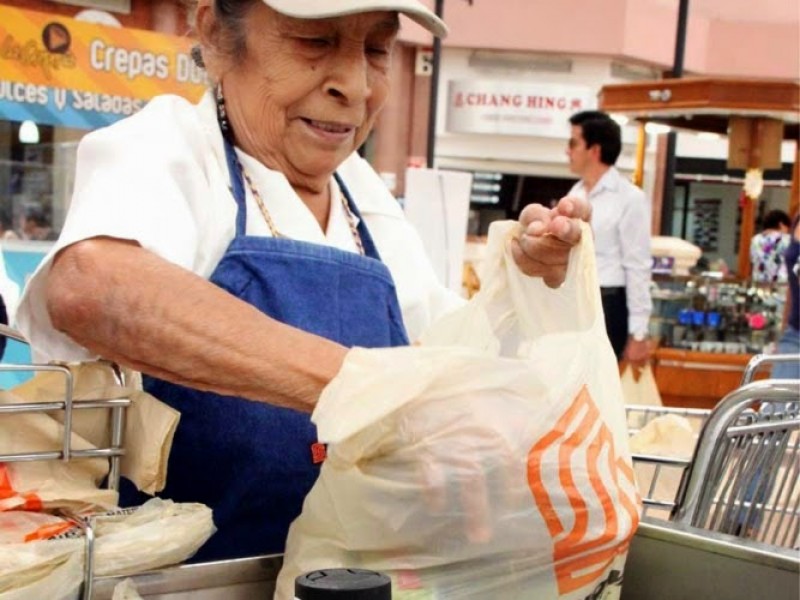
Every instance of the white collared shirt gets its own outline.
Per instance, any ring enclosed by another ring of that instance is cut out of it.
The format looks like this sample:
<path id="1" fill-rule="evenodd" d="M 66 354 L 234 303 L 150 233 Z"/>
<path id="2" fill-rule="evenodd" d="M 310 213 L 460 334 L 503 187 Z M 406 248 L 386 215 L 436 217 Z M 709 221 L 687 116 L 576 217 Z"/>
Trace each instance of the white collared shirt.
<path id="1" fill-rule="evenodd" d="M 646 334 L 652 307 L 650 291 L 651 275 L 651 206 L 643 191 L 621 175 L 616 168 L 610 167 L 587 195 L 583 181 L 576 182 L 569 194 L 589 199 L 592 209 L 591 225 L 594 232 L 598 275 L 601 287 L 625 287 L 629 314 L 628 329 L 630 334 Z"/>
<path id="2" fill-rule="evenodd" d="M 27 285 L 17 315 L 17 326 L 31 343 L 35 361 L 60 360 L 73 361 L 94 359 L 93 355 L 53 328 L 45 304 L 46 282 L 54 255 L 66 246 L 98 235 L 134 241 L 165 259 L 208 279 L 235 235 L 236 205 L 229 189 L 229 175 L 213 97 L 209 92 L 197 106 L 175 95 L 155 97 L 142 111 L 113 125 L 87 134 L 79 144 L 74 194 L 61 236 Z M 337 170 L 353 197 L 384 261 L 393 276 L 404 321 L 412 342 L 435 319 L 465 301 L 438 281 L 418 235 L 379 176 L 361 157 L 354 153 Z M 282 173 L 268 169 L 253 158 L 237 151 L 280 233 L 293 239 L 330 245 L 353 253 L 357 249 L 333 179 L 333 195 L 327 228 L 325 232 Z M 267 236 L 271 233 L 251 193 L 247 190 L 247 234 Z"/>

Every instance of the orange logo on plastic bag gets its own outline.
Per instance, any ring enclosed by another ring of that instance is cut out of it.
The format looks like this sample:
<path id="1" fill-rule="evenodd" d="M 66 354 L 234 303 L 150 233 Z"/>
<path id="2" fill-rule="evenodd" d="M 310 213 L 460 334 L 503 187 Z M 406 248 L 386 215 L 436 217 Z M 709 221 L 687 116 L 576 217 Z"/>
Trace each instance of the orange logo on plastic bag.
<path id="1" fill-rule="evenodd" d="M 639 520 L 638 499 L 635 494 L 634 474 L 632 468 L 621 458 L 617 458 L 611 433 L 602 418 L 585 385 L 575 399 L 553 428 L 534 445 L 528 455 L 528 481 L 535 501 L 554 541 L 554 561 L 559 593 L 563 595 L 595 582 L 603 575 L 616 556 L 625 552 L 634 533 Z M 549 479 L 546 485 L 542 475 L 542 460 L 547 451 L 558 453 L 558 482 Z M 599 536 L 589 537 L 589 512 L 602 509 L 606 528 Z M 613 480 L 613 488 L 609 492 L 600 474 L 600 458 L 604 450 L 607 454 L 608 472 Z M 627 513 L 631 523 L 630 530 L 620 531 L 620 511 Z M 554 491 L 558 489 L 567 498 L 567 503 L 562 501 L 556 506 L 549 488 Z M 591 486 L 593 494 L 587 499 L 577 483 Z M 567 531 L 562 517 L 574 516 L 571 529 Z M 626 480 L 633 495 L 620 484 L 620 476 Z"/>
<path id="2" fill-rule="evenodd" d="M 76 526 L 70 522 L 66 521 L 65 522 L 52 524 L 43 526 L 25 536 L 24 541 L 25 543 L 33 541 L 47 540 L 68 531 Z"/>
<path id="3" fill-rule="evenodd" d="M 9 500 L 8 504 L 0 502 L 0 510 L 4 510 L 8 507 L 18 510 L 37 511 L 42 511 L 42 504 L 41 500 L 37 495 L 32 493 L 20 495 L 12 486 L 10 477 L 7 466 L 0 462 L 0 501 Z M 12 499 L 21 498 L 24 502 L 17 502 Z"/>

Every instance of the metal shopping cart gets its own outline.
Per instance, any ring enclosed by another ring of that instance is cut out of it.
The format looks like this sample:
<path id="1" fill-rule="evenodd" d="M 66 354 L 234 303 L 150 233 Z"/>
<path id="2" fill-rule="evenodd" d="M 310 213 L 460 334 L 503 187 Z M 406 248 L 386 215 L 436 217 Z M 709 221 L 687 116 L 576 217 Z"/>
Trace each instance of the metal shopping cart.
<path id="1" fill-rule="evenodd" d="M 698 438 L 692 456 L 662 456 L 635 454 L 633 458 L 642 487 L 644 515 L 767 543 L 775 546 L 793 548 L 800 544 L 800 408 L 800 381 L 776 380 L 752 381 L 758 369 L 771 363 L 800 359 L 792 355 L 760 355 L 753 358 L 745 371 L 741 387 L 729 394 L 712 410 L 653 407 L 627 407 L 628 423 L 632 435 L 658 416 L 675 415 L 685 418 Z M 663 479 L 674 485 L 662 486 Z"/>
<path id="2" fill-rule="evenodd" d="M 659 416 L 676 415 L 685 418 L 697 441 L 688 456 L 633 455 L 636 470 L 649 469 L 649 478 L 641 488 L 645 514 L 632 544 L 626 567 L 622 600 L 665 600 L 705 598 L 793 600 L 800 596 L 800 442 L 800 380 L 753 380 L 757 370 L 771 363 L 800 360 L 796 355 L 759 355 L 750 360 L 739 388 L 724 397 L 713 410 L 637 407 L 628 407 L 628 421 L 632 435 Z M 664 478 L 671 484 L 664 495 Z"/>

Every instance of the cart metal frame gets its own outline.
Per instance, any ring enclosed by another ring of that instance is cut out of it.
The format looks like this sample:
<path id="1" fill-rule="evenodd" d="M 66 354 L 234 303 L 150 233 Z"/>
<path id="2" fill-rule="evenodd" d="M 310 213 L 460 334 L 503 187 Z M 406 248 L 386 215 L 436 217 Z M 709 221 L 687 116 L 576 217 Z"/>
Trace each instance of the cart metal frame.
<path id="1" fill-rule="evenodd" d="M 667 512 L 670 520 L 677 524 L 764 542 L 772 546 L 795 548 L 800 542 L 800 382 L 796 380 L 753 380 L 760 367 L 774 363 L 800 360 L 799 355 L 757 355 L 747 364 L 741 386 L 729 394 L 712 410 L 627 406 L 628 424 L 632 435 L 653 418 L 668 414 L 684 416 L 700 430 L 692 459 L 633 454 L 634 464 L 649 464 L 653 469 L 653 476 L 647 490 L 643 490 L 644 517 L 650 516 L 654 507 Z M 668 469 L 678 469 L 681 481 L 674 499 L 655 498 L 654 493 L 662 475 Z"/>
<path id="2" fill-rule="evenodd" d="M 800 544 L 800 491 L 798 485 L 800 474 L 800 415 L 797 408 L 800 395 L 800 380 L 762 380 L 747 384 L 728 394 L 712 412 L 703 429 L 673 513 L 674 522 L 756 540 L 780 547 L 795 548 Z M 756 403 L 761 403 L 757 411 L 752 407 Z"/>

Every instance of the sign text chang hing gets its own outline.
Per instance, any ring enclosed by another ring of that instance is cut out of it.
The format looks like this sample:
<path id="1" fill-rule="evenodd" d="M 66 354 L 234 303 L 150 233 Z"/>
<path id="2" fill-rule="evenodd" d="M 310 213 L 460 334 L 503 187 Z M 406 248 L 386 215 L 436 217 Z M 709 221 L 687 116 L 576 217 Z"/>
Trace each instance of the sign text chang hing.
<path id="1" fill-rule="evenodd" d="M 456 133 L 469 133 L 538 136 L 564 138 L 569 138 L 569 117 L 576 112 L 597 108 L 596 91 L 589 87 L 554 84 L 524 83 L 509 81 L 468 80 L 452 80 L 449 84 L 449 97 L 447 110 L 446 131 Z"/>

